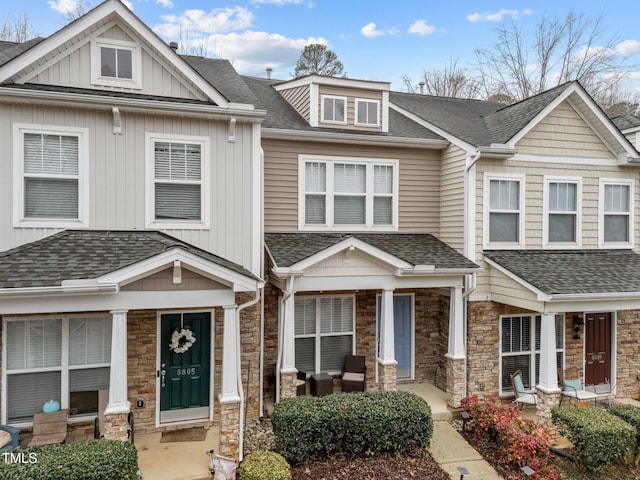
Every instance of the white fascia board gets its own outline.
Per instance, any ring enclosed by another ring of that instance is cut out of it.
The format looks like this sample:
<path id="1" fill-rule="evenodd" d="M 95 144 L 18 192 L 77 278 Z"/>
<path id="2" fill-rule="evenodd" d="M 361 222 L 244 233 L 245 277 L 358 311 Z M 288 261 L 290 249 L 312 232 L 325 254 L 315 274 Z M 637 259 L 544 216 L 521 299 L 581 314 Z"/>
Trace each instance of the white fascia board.
<path id="1" fill-rule="evenodd" d="M 434 288 L 444 288 L 461 287 L 464 282 L 464 275 L 437 276 L 405 276 L 399 277 L 391 275 L 386 276 L 374 275 L 370 276 L 350 275 L 343 275 L 339 276 L 315 277 L 303 277 L 295 280 L 295 292 L 320 291 L 337 291 L 403 289 Z"/>
<path id="2" fill-rule="evenodd" d="M 470 155 L 476 152 L 477 148 L 473 145 L 466 142 L 416 115 L 394 104 L 390 100 L 389 107 L 418 124 L 436 133 L 446 139 L 448 144 L 450 143 L 460 148 Z"/>
<path id="3" fill-rule="evenodd" d="M 121 285 L 135 281 L 169 267 L 177 260 L 194 271 L 233 288 L 234 292 L 254 291 L 263 286 L 264 282 L 243 275 L 177 247 L 154 256 L 98 278 L 99 283 L 113 283 Z"/>
<path id="4" fill-rule="evenodd" d="M 35 287 L 9 288 L 0 289 L 0 299 L 13 298 L 38 297 L 45 297 L 67 295 L 94 294 L 109 294 L 118 293 L 120 287 L 116 284 L 99 283 L 92 279 L 92 280 L 81 281 L 63 282 L 61 286 Z"/>
<path id="5" fill-rule="evenodd" d="M 542 291 L 538 288 L 527 282 L 523 279 L 490 259 L 486 257 L 482 258 L 486 263 L 495 268 L 502 273 L 511 279 L 515 281 L 532 292 L 537 295 L 538 300 L 543 301 L 547 301 L 551 300 L 552 296 Z"/>
<path id="6" fill-rule="evenodd" d="M 330 77 L 313 74 L 288 81 L 284 81 L 273 86 L 276 91 L 284 90 L 301 86 L 305 86 L 313 83 L 325 85 L 362 89 L 384 91 L 390 91 L 391 82 L 388 82 L 350 79 L 348 78 Z"/>
<path id="7" fill-rule="evenodd" d="M 413 268 L 407 269 L 400 269 L 395 273 L 399 276 L 411 277 L 426 276 L 432 277 L 439 276 L 464 275 L 468 275 L 481 272 L 484 270 L 480 267 L 472 268 L 446 268 L 436 269 L 433 265 L 432 268 L 424 268 L 427 266 L 417 265 Z"/>
<path id="8" fill-rule="evenodd" d="M 449 146 L 450 142 L 445 140 L 440 140 L 387 136 L 381 136 L 357 134 L 347 134 L 318 131 L 305 131 L 285 129 L 263 128 L 262 129 L 262 138 L 274 139 L 308 141 L 320 141 L 343 144 L 366 145 L 415 148 L 440 149 Z"/>
<path id="9" fill-rule="evenodd" d="M 219 106 L 228 108 L 230 102 L 183 60 L 143 22 L 121 2 L 116 0 L 107 0 L 83 16 L 59 30 L 23 54 L 17 57 L 0 68 L 0 83 L 26 68 L 48 53 L 62 47 L 65 43 L 70 41 L 87 29 L 109 15 L 116 14 L 146 41 L 188 78 L 209 98 Z"/>

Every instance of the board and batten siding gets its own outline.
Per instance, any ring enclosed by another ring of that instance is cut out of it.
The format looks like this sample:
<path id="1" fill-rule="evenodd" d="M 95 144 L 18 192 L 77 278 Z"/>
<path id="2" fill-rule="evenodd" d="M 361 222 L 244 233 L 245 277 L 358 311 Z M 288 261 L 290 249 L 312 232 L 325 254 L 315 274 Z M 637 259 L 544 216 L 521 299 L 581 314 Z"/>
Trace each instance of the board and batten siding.
<path id="1" fill-rule="evenodd" d="M 615 159 L 615 156 L 568 102 L 563 102 L 546 116 L 543 120 L 534 126 L 516 145 L 519 153 L 524 154 L 552 156 L 565 156 L 583 158 Z"/>
<path id="2" fill-rule="evenodd" d="M 453 145 L 443 151 L 442 155 L 440 229 L 440 239 L 461 253 L 464 253 L 464 216 L 465 212 L 464 191 L 464 179 L 467 153 L 463 150 Z"/>
<path id="3" fill-rule="evenodd" d="M 375 90 L 344 88 L 328 85 L 320 85 L 318 99 L 318 125 L 324 127 L 335 128 L 336 123 L 326 123 L 322 122 L 322 101 L 323 95 L 342 97 L 346 97 L 346 117 L 347 123 L 338 127 L 349 130 L 372 131 L 377 132 L 382 131 L 381 111 L 382 105 L 382 92 Z M 374 100 L 378 102 L 379 106 L 378 113 L 378 119 L 379 125 L 371 127 L 360 125 L 355 126 L 355 117 L 356 99 Z"/>
<path id="4" fill-rule="evenodd" d="M 285 89 L 279 91 L 280 95 L 307 121 L 310 122 L 310 89 L 309 85 L 302 85 L 302 86 Z"/>
<path id="5" fill-rule="evenodd" d="M 208 229 L 161 229 L 166 233 L 249 268 L 253 263 L 253 256 L 261 254 L 252 250 L 252 237 L 261 233 L 255 231 L 252 208 L 254 195 L 252 180 L 253 125 L 239 122 L 236 126 L 236 143 L 228 142 L 227 123 L 197 119 L 127 113 L 122 114 L 122 135 L 113 135 L 113 117 L 110 110 L 57 108 L 28 105 L 0 104 L 0 180 L 0 204 L 2 208 L 0 219 L 0 251 L 39 239 L 61 230 L 46 228 L 14 228 L 12 214 L 13 192 L 12 188 L 14 123 L 46 127 L 63 127 L 86 128 L 88 132 L 89 162 L 89 229 L 145 229 L 146 175 L 146 133 L 209 137 L 210 156 L 207 160 L 210 165 L 209 184 L 204 186 L 210 190 L 210 220 Z"/>
<path id="6" fill-rule="evenodd" d="M 172 67 L 168 66 L 160 57 L 152 52 L 142 43 L 141 48 L 141 82 L 142 90 L 118 87 L 109 87 L 94 85 L 91 81 L 91 45 L 88 38 L 87 43 L 76 49 L 71 50 L 68 54 L 61 58 L 56 57 L 56 62 L 48 66 L 43 70 L 36 70 L 32 73 L 28 73 L 20 78 L 20 83 L 31 83 L 64 86 L 90 89 L 128 91 L 150 95 L 197 100 L 206 100 L 205 95 L 192 85 L 190 81 Z M 114 26 L 99 37 L 120 40 L 131 41 L 131 37 L 124 32 L 120 27 Z"/>
<path id="7" fill-rule="evenodd" d="M 399 159 L 399 232 L 439 234 L 439 218 L 440 198 L 439 179 L 440 171 L 438 150 L 390 148 L 367 146 L 348 146 L 340 144 L 284 141 L 268 139 L 263 139 L 262 145 L 264 150 L 265 212 L 265 232 L 298 232 L 298 163 L 300 154 L 363 158 Z"/>

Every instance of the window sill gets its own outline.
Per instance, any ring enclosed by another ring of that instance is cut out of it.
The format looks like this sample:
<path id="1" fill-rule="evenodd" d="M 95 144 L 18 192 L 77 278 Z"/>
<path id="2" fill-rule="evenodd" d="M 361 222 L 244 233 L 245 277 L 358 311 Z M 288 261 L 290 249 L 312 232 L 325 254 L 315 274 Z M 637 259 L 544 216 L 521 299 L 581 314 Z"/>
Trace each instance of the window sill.
<path id="1" fill-rule="evenodd" d="M 14 223 L 14 228 L 71 228 L 75 229 L 80 228 L 89 228 L 89 223 L 81 220 L 71 220 L 57 219 L 53 220 L 41 219 L 34 219 L 32 220 L 24 219 Z"/>
<path id="2" fill-rule="evenodd" d="M 168 221 L 152 221 L 154 222 L 147 223 L 146 227 L 152 229 L 164 229 L 187 230 L 207 230 L 210 228 L 208 224 L 200 222 L 190 222 Z"/>
<path id="3" fill-rule="evenodd" d="M 343 225 L 330 227 L 325 225 L 303 225 L 299 227 L 299 231 L 308 232 L 359 232 L 363 233 L 370 232 L 397 232 L 399 227 L 392 225 L 378 225 L 374 226 L 354 225 Z"/>

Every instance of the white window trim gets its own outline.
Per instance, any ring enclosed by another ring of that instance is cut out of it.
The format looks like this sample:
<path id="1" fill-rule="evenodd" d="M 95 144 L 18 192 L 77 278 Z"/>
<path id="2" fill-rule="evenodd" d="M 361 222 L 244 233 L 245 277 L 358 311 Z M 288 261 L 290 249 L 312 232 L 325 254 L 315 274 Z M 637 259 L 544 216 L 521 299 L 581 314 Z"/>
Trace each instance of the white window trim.
<path id="1" fill-rule="evenodd" d="M 380 127 L 380 102 L 374 99 L 356 98 L 355 101 L 354 123 L 356 126 L 371 127 Z M 376 104 L 376 123 L 364 123 L 358 122 L 358 117 L 359 105 L 362 103 L 372 103 Z"/>
<path id="2" fill-rule="evenodd" d="M 487 173 L 484 176 L 483 191 L 483 249 L 499 249 L 508 250 L 521 249 L 525 247 L 525 202 L 526 176 L 523 174 L 501 174 Z M 519 197 L 519 203 L 520 207 L 518 231 L 519 242 L 490 242 L 490 190 L 490 184 L 491 180 L 503 180 L 516 181 L 520 182 Z"/>
<path id="3" fill-rule="evenodd" d="M 347 123 L 347 119 L 348 115 L 347 110 L 347 97 L 331 95 L 320 95 L 321 113 L 321 123 L 327 124 L 331 124 L 346 125 Z M 330 120 L 325 118 L 325 112 L 324 101 L 325 99 L 342 100 L 344 103 L 344 120 L 342 121 Z"/>
<path id="4" fill-rule="evenodd" d="M 399 159 L 383 159 L 352 157 L 342 157 L 307 155 L 299 155 L 298 170 L 298 230 L 303 231 L 342 231 L 363 232 L 380 231 L 389 232 L 398 230 L 399 176 Z M 333 220 L 333 198 L 334 194 L 332 168 L 334 163 L 365 164 L 367 169 L 366 186 L 366 220 L 364 225 L 357 224 L 353 225 L 345 224 L 334 225 Z M 305 162 L 315 162 L 327 164 L 326 176 L 326 224 L 305 224 L 306 193 L 305 178 Z M 394 175 L 393 181 L 392 208 L 392 221 L 390 225 L 374 225 L 373 212 L 374 195 L 373 176 L 373 170 L 375 165 L 392 166 Z"/>
<path id="5" fill-rule="evenodd" d="M 504 391 L 504 387 L 510 387 L 510 385 L 506 386 L 502 384 L 503 372 L 502 363 L 502 358 L 506 356 L 516 356 L 529 355 L 531 360 L 530 367 L 529 378 L 535 380 L 535 355 L 540 353 L 540 350 L 536 350 L 535 339 L 535 318 L 542 315 L 538 313 L 514 313 L 512 314 L 499 316 L 499 343 L 498 347 L 499 369 L 499 395 L 502 397 L 512 397 L 514 392 Z M 530 344 L 532 348 L 526 351 L 520 351 L 515 353 L 502 351 L 502 322 L 503 318 L 511 318 L 514 317 L 530 317 L 530 331 L 532 336 Z M 555 348 L 555 352 L 562 354 L 563 365 L 566 365 L 566 314 L 557 314 L 562 316 L 562 348 Z M 535 385 L 531 385 L 530 388 L 535 388 Z"/>
<path id="6" fill-rule="evenodd" d="M 635 242 L 635 190 L 635 183 L 633 179 L 600 178 L 599 187 L 598 218 L 598 236 L 599 248 L 616 249 L 630 249 L 634 248 Z M 605 185 L 622 185 L 629 186 L 629 192 L 630 196 L 629 201 L 630 206 L 629 217 L 629 242 L 605 242 L 604 237 L 604 228 L 605 210 L 604 212 L 605 201 L 604 197 L 605 191 Z"/>
<path id="7" fill-rule="evenodd" d="M 89 222 L 89 142 L 89 132 L 88 128 L 62 127 L 47 125 L 36 125 L 15 123 L 13 129 L 13 226 L 17 228 L 89 228 Z M 24 209 L 24 133 L 46 134 L 74 136 L 78 137 L 78 219 L 62 219 L 58 218 L 52 219 L 41 218 L 35 219 L 25 218 Z"/>
<path id="8" fill-rule="evenodd" d="M 8 394 L 7 390 L 8 380 L 8 375 L 14 374 L 48 372 L 57 371 L 61 372 L 77 369 L 102 368 L 111 367 L 111 363 L 105 363 L 81 365 L 70 365 L 69 360 L 69 321 L 74 318 L 103 318 L 108 315 L 102 314 L 89 313 L 87 314 L 61 315 L 45 315 L 22 317 L 5 317 L 2 321 L 2 384 L 3 386 L 0 401 L 2 412 L 0 420 L 3 424 L 7 424 L 8 420 Z M 61 354 L 61 365 L 58 367 L 49 367 L 29 369 L 11 370 L 7 369 L 7 322 L 13 321 L 48 320 L 49 319 L 61 319 L 62 323 Z M 69 400 L 70 388 L 68 375 L 61 375 L 60 407 L 63 409 L 69 408 Z M 32 422 L 24 422 L 13 425 L 28 426 L 32 425 Z M 73 418 L 87 417 L 91 417 L 91 415 L 78 415 Z"/>
<path id="9" fill-rule="evenodd" d="M 545 176 L 543 184 L 543 214 L 542 237 L 542 244 L 544 249 L 553 249 L 557 250 L 564 249 L 572 249 L 581 248 L 582 244 L 582 177 Z M 576 238 L 575 242 L 549 242 L 548 238 L 549 232 L 549 184 L 554 182 L 567 183 L 576 183 L 576 202 Z"/>
<path id="10" fill-rule="evenodd" d="M 178 229 L 210 229 L 210 187 L 211 183 L 209 166 L 210 162 L 210 142 L 208 137 L 198 136 L 174 135 L 146 132 L 146 139 L 145 155 L 146 171 L 145 175 L 146 179 L 145 223 L 147 228 Z M 155 165 L 154 146 L 155 142 L 197 143 L 202 146 L 201 177 L 201 221 L 183 220 L 156 220 L 155 215 Z"/>
<path id="11" fill-rule="evenodd" d="M 119 87 L 142 90 L 142 83 L 141 50 L 139 45 L 133 42 L 103 38 L 93 38 L 91 41 L 91 83 L 94 85 Z M 124 50 L 130 50 L 132 55 L 132 79 L 127 79 L 112 77 L 104 77 L 101 73 L 101 47 L 114 48 Z"/>
<path id="12" fill-rule="evenodd" d="M 306 334 L 294 335 L 294 341 L 299 338 L 315 338 L 315 367 L 318 368 L 321 366 L 321 337 L 338 336 L 352 335 L 352 355 L 355 351 L 356 345 L 356 300 L 355 295 L 317 295 L 313 296 L 299 295 L 296 298 L 307 300 L 314 299 L 316 304 L 316 333 L 312 334 Z M 352 330 L 336 333 L 321 333 L 320 303 L 319 300 L 331 298 L 352 298 Z M 342 371 L 328 371 L 329 375 L 340 375 Z M 306 372 L 310 374 L 315 372 Z M 321 370 L 317 370 L 319 373 Z"/>

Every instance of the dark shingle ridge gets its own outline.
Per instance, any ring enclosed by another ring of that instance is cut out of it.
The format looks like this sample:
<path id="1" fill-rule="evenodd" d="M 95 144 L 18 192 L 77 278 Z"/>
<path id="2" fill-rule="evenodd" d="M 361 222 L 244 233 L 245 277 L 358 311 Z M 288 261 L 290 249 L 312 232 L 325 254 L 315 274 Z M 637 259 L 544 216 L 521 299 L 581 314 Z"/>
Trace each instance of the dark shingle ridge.
<path id="1" fill-rule="evenodd" d="M 484 251 L 484 256 L 545 293 L 550 295 L 569 294 L 630 293 L 640 292 L 640 255 L 631 250 L 602 250 L 591 249 L 587 250 L 500 250 Z"/>

